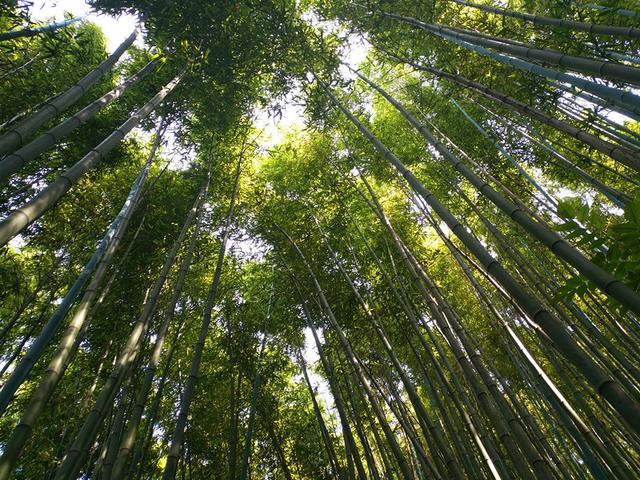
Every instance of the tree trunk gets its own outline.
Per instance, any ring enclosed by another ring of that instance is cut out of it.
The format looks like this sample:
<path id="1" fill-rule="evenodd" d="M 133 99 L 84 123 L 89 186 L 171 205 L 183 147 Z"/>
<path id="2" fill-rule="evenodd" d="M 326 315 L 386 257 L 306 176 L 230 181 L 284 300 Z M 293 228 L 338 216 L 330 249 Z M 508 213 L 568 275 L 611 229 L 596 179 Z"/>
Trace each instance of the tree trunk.
<path id="1" fill-rule="evenodd" d="M 464 477 L 457 463 L 430 418 L 423 403 L 403 369 L 397 358 L 386 334 L 363 299 L 352 280 L 334 251 L 331 247 L 318 220 L 314 216 L 314 219 L 326 246 L 334 262 L 346 280 L 358 302 L 376 331 L 383 346 L 401 379 L 403 385 L 417 414 L 425 439 L 434 438 L 436 445 L 429 443 L 434 458 L 439 460 L 441 455 L 450 477 L 460 479 Z"/>
<path id="2" fill-rule="evenodd" d="M 108 269 L 140 198 L 150 167 L 162 136 L 164 122 L 160 122 L 154 144 L 146 162 L 135 181 L 122 208 L 111 224 L 96 251 L 30 348 L 27 354 L 12 373 L 0 392 L 0 411 L 4 411 L 19 387 L 24 381 L 54 335 L 95 267 L 96 272 L 82 298 L 70 323 L 62 337 L 61 341 L 26 410 L 14 433 L 15 439 L 9 442 L 0 461 L 0 479 L 7 475 L 17 458 L 33 427 L 36 420 L 62 374 L 73 351 L 72 347 L 87 317 L 87 313 L 96 297 L 100 285 Z"/>
<path id="3" fill-rule="evenodd" d="M 304 379 L 307 386 L 312 403 L 313 409 L 321 431 L 321 435 L 324 441 L 330 463 L 335 476 L 338 478 L 343 479 L 336 453 L 332 441 L 331 437 L 327 428 L 319 406 L 316 397 L 314 390 L 309 377 L 305 360 L 301 350 L 298 354 L 301 370 Z"/>
<path id="4" fill-rule="evenodd" d="M 552 155 L 560 165 L 593 187 L 605 196 L 614 204 L 620 208 L 624 208 L 627 203 L 632 200 L 629 196 L 616 189 L 605 184 L 569 160 L 561 153 L 541 134 L 528 122 L 520 120 L 525 126 L 522 126 L 514 121 L 513 119 L 509 120 L 493 112 L 477 101 L 472 100 L 474 103 L 497 119 L 510 130 L 515 131 L 537 146 L 543 149 Z"/>
<path id="5" fill-rule="evenodd" d="M 302 252 L 290 236 L 283 230 L 281 230 L 295 249 L 305 265 L 310 275 L 322 305 L 333 328 L 336 332 L 347 357 L 354 368 L 369 398 L 370 403 L 380 423 L 386 438 L 395 456 L 401 471 L 405 480 L 412 480 L 413 476 L 411 469 L 392 431 L 386 421 L 385 416 L 371 388 L 371 386 L 365 375 L 361 365 L 338 323 L 311 268 Z"/>
<path id="6" fill-rule="evenodd" d="M 427 203 L 474 255 L 494 278 L 516 299 L 531 320 L 540 327 L 554 343 L 556 347 L 588 380 L 597 393 L 605 398 L 611 405 L 628 423 L 635 432 L 640 433 L 640 406 L 622 387 L 616 380 L 612 378 L 585 353 L 575 341 L 565 327 L 534 297 L 524 290 L 478 240 L 474 238 L 440 201 L 431 193 L 426 188 L 400 160 L 392 153 L 358 120 L 337 99 L 324 84 L 321 84 L 331 100 L 351 121 L 373 145 L 377 151 L 385 157 L 405 179 L 414 191 L 424 199 Z M 633 291 L 631 296 L 620 296 L 626 305 L 633 305 L 636 313 L 640 312 L 640 299 Z M 609 290 L 608 285 L 602 285 L 605 290 Z"/>
<path id="7" fill-rule="evenodd" d="M 256 409 L 260 390 L 261 377 L 262 359 L 267 339 L 266 332 L 264 332 L 259 353 L 257 369 L 252 390 L 251 401 L 246 433 L 244 443 L 243 454 L 240 475 L 240 480 L 246 480 L 248 472 L 250 458 L 252 447 L 252 436 L 256 413 Z M 270 296 L 269 305 L 269 312 L 267 318 L 270 316 L 271 302 L 271 298 Z"/>
<path id="8" fill-rule="evenodd" d="M 475 186 L 477 190 L 493 203 L 531 235 L 549 248 L 558 256 L 569 263 L 591 280 L 606 293 L 638 313 L 640 313 L 640 296 L 631 289 L 617 280 L 609 273 L 598 267 L 585 257 L 559 235 L 541 223 L 534 220 L 515 204 L 503 196 L 477 175 L 466 165 L 434 137 L 432 133 L 398 102 L 385 91 L 362 75 L 358 74 L 361 78 L 387 99 L 423 136 L 442 156 L 449 163 L 469 181 Z M 617 292 L 616 287 L 620 288 Z"/>
<path id="9" fill-rule="evenodd" d="M 568 84 L 596 96 L 621 110 L 623 114 L 635 119 L 640 119 L 640 97 L 634 94 L 618 88 L 611 87 L 579 77 L 544 67 L 516 58 L 499 54 L 476 45 L 460 41 L 454 37 L 446 36 L 446 39 L 494 60 L 507 64 L 517 69 L 551 79 L 558 88 L 564 88 L 560 83 Z"/>
<path id="10" fill-rule="evenodd" d="M 355 479 L 354 465 L 359 479 L 363 479 L 367 478 L 348 419 L 346 406 L 338 385 L 331 359 L 325 354 L 325 350 L 317 334 L 315 323 L 310 313 L 308 305 L 297 280 L 291 269 L 285 263 L 285 267 L 289 273 L 293 284 L 297 292 L 300 299 L 300 303 L 307 326 L 311 331 L 317 351 L 324 369 L 340 420 L 345 447 L 345 452 L 349 474 L 349 478 Z"/>
<path id="11" fill-rule="evenodd" d="M 499 104 L 523 114 L 532 119 L 540 122 L 581 141 L 592 148 L 635 170 L 640 170 L 640 159 L 637 154 L 628 148 L 610 143 L 574 126 L 553 117 L 538 109 L 525 104 L 503 93 L 479 83 L 465 78 L 459 75 L 452 74 L 435 68 L 420 65 L 407 59 L 402 60 L 417 69 L 426 71 L 457 84 L 468 88 Z"/>
<path id="12" fill-rule="evenodd" d="M 427 303 L 437 324 L 445 337 L 467 380 L 476 394 L 481 407 L 499 433 L 500 439 L 522 478 L 529 478 L 531 474 L 526 464 L 520 456 L 518 446 L 533 467 L 538 478 L 552 478 L 547 465 L 539 457 L 522 431 L 520 425 L 507 415 L 509 409 L 491 401 L 488 397 L 489 393 L 481 381 L 482 376 L 472 361 L 473 352 L 469 354 L 460 338 L 452 330 L 450 322 L 455 320 L 456 316 L 448 304 L 442 297 L 410 251 L 398 236 L 381 208 L 373 191 L 361 174 L 364 183 L 372 197 L 375 205 L 370 205 L 393 240 L 407 268 L 415 280 L 415 284 Z M 513 437 L 510 432 L 514 433 Z"/>

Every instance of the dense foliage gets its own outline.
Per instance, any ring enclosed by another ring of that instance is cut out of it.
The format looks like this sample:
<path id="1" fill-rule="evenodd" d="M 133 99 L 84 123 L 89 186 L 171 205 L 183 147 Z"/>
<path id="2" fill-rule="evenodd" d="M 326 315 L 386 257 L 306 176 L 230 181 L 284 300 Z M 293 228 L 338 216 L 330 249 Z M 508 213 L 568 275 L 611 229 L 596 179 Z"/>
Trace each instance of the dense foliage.
<path id="1" fill-rule="evenodd" d="M 365 479 L 635 478 L 640 470 L 640 113 L 640 15 L 631 1 L 593 3 L 535 0 L 510 2 L 428 1 L 94 0 L 91 7 L 104 14 L 134 14 L 141 23 L 136 47 L 131 36 L 116 53 L 106 51 L 105 33 L 88 18 L 49 27 L 32 21 L 29 1 L 0 6 L 0 33 L 15 32 L 0 47 L 0 478 L 88 478 Z M 297 111 L 303 112 L 299 123 L 274 135 L 273 126 Z"/>

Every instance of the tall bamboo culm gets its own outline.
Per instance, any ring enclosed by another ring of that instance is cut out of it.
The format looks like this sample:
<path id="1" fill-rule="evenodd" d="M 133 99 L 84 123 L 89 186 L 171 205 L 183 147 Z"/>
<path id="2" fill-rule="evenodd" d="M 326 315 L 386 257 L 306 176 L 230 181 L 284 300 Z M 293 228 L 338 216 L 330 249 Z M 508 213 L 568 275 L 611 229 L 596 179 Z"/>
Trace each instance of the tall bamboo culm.
<path id="1" fill-rule="evenodd" d="M 66 91 L 43 104 L 36 112 L 26 119 L 0 136 L 0 157 L 11 152 L 25 143 L 30 136 L 47 121 L 61 114 L 77 101 L 94 85 L 111 70 L 118 60 L 133 43 L 137 37 L 138 31 L 136 28 L 109 57 Z"/>
<path id="2" fill-rule="evenodd" d="M 68 169 L 56 180 L 50 184 L 25 204 L 12 212 L 0 223 L 0 246 L 4 245 L 29 225 L 39 218 L 44 212 L 52 206 L 87 172 L 97 165 L 107 153 L 120 144 L 127 134 L 152 112 L 179 83 L 183 76 L 184 72 L 177 76 L 164 87 L 150 100 L 104 140 L 74 165 Z"/>

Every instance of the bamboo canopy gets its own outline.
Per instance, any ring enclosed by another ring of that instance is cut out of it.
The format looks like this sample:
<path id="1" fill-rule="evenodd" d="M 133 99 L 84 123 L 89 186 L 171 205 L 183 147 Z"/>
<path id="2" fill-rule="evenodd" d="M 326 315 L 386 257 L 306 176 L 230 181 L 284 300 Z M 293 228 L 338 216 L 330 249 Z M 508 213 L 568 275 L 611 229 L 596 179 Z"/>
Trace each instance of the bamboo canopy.
<path id="1" fill-rule="evenodd" d="M 10 1 L 0 12 L 0 478 L 91 479 L 266 478 L 288 480 L 635 479 L 640 468 L 640 100 L 640 14 L 631 0 L 611 3 L 444 0 L 383 2 L 238 0 L 233 2 L 90 0 L 91 15 L 66 12 L 64 20 L 52 19 L 25 2 Z M 113 21 L 136 28 L 122 35 Z"/>

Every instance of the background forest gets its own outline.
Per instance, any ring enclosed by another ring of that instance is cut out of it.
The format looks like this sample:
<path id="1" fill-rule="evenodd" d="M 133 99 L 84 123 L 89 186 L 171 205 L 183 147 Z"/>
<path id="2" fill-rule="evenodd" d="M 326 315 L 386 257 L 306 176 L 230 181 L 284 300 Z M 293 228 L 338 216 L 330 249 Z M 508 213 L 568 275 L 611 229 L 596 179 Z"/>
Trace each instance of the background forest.
<path id="1" fill-rule="evenodd" d="M 89 0 L 100 14 L 135 16 L 139 25 L 113 52 L 92 17 L 35 20 L 31 1 L 7 0 L 0 4 L 0 479 L 424 479 L 635 479 L 640 469 L 640 7 L 631 0 L 509 0 L 360 0 Z"/>

